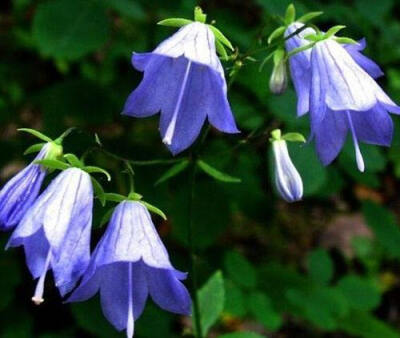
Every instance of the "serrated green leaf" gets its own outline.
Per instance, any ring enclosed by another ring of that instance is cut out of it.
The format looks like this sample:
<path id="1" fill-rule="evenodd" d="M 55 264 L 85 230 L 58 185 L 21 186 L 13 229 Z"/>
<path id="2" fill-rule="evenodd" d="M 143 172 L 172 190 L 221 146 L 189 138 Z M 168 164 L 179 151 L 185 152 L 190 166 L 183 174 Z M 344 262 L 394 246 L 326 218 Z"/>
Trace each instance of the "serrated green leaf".
<path id="1" fill-rule="evenodd" d="M 38 152 L 42 149 L 45 144 L 46 146 L 46 143 L 40 143 L 32 145 L 25 150 L 24 155 L 25 155 Z"/>
<path id="2" fill-rule="evenodd" d="M 27 128 L 20 128 L 16 130 L 20 131 L 25 132 L 30 134 L 44 141 L 48 142 L 52 142 L 52 139 L 40 132 L 36 130 Z"/>
<path id="3" fill-rule="evenodd" d="M 99 200 L 102 206 L 104 207 L 106 203 L 105 194 L 104 190 L 102 186 L 98 181 L 98 180 L 93 177 L 91 177 L 91 179 L 95 195 Z"/>
<path id="4" fill-rule="evenodd" d="M 156 181 L 154 185 L 156 186 L 174 177 L 183 171 L 187 168 L 190 162 L 187 160 L 183 160 L 183 161 L 178 163 L 174 165 L 170 168 Z"/>
<path id="5" fill-rule="evenodd" d="M 193 22 L 193 21 L 188 19 L 182 18 L 170 18 L 158 22 L 157 25 L 172 27 L 180 27 L 184 26 Z"/>
<path id="6" fill-rule="evenodd" d="M 209 279 L 204 286 L 201 287 L 198 291 L 199 306 L 201 317 L 201 322 L 202 332 L 204 336 L 207 336 L 208 331 L 215 323 L 218 319 L 222 312 L 224 307 L 225 295 L 224 282 L 223 277 L 221 271 L 216 271 Z"/>
<path id="7" fill-rule="evenodd" d="M 53 170 L 57 169 L 58 170 L 64 170 L 69 168 L 70 166 L 66 163 L 58 160 L 48 159 L 41 159 L 43 160 L 38 160 L 34 161 L 35 164 L 39 164 L 49 169 Z"/>
<path id="8" fill-rule="evenodd" d="M 319 16 L 323 14 L 323 12 L 321 11 L 318 11 L 314 12 L 310 12 L 302 16 L 295 21 L 297 22 L 306 23 Z"/>
<path id="9" fill-rule="evenodd" d="M 280 26 L 272 32 L 269 36 L 267 41 L 269 45 L 273 40 L 274 40 L 281 36 L 283 36 L 284 32 L 285 32 L 286 28 L 285 26 Z"/>
<path id="10" fill-rule="evenodd" d="M 165 220 L 167 220 L 167 217 L 162 210 L 144 201 L 138 201 L 141 203 L 150 211 L 158 215 L 164 219 Z"/>
<path id="11" fill-rule="evenodd" d="M 201 160 L 198 160 L 197 163 L 198 167 L 204 172 L 215 179 L 223 182 L 232 183 L 240 183 L 242 179 L 234 177 L 224 173 L 216 169 L 205 162 Z"/>
<path id="12" fill-rule="evenodd" d="M 221 42 L 224 46 L 228 47 L 231 51 L 234 51 L 234 49 L 231 43 L 219 29 L 212 25 L 208 25 L 209 29 L 210 28 L 214 35 L 217 41 Z"/>
<path id="13" fill-rule="evenodd" d="M 286 141 L 293 142 L 301 142 L 305 143 L 306 141 L 306 140 L 303 135 L 299 133 L 294 133 L 294 132 L 292 133 L 287 133 L 282 136 L 282 139 Z"/>
<path id="14" fill-rule="evenodd" d="M 330 282 L 333 276 L 334 270 L 333 262 L 329 255 L 325 250 L 321 249 L 316 249 L 312 251 L 307 255 L 307 260 L 308 272 L 311 278 L 315 281 L 322 284 L 326 284 Z"/>

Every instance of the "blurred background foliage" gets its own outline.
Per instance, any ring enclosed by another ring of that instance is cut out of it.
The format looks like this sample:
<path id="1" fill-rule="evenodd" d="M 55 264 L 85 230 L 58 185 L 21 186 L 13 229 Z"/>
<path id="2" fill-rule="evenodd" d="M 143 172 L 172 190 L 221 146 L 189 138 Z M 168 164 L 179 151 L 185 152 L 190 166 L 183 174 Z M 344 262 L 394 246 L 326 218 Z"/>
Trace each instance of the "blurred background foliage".
<path id="1" fill-rule="evenodd" d="M 392 149 L 363 146 L 367 172 L 361 175 L 356 169 L 351 144 L 333 165 L 323 168 L 318 162 L 312 145 L 290 145 L 290 153 L 304 180 L 305 200 L 290 206 L 277 198 L 272 183 L 272 163 L 267 132 L 279 126 L 286 131 L 298 131 L 308 135 L 308 118 L 295 118 L 295 95 L 292 89 L 276 98 L 267 91 L 271 65 L 259 72 L 259 62 L 247 62 L 237 75 L 229 93 L 231 104 L 242 133 L 238 136 L 221 135 L 213 129 L 201 154 L 202 159 L 216 168 L 242 179 L 242 183 L 231 184 L 214 181 L 206 175 L 199 174 L 195 194 L 195 241 L 199 252 L 198 267 L 202 287 L 199 293 L 203 328 L 210 337 L 230 338 L 339 337 L 391 338 L 400 337 L 400 231 L 399 222 L 400 198 L 398 193 L 400 172 L 400 120 L 394 117 L 397 128 Z M 172 33 L 174 29 L 156 26 L 155 22 L 168 17 L 191 17 L 196 1 L 130 0 L 1 0 L 0 8 L 0 178 L 3 183 L 30 159 L 22 157 L 23 150 L 34 141 L 30 136 L 16 134 L 17 127 L 36 128 L 54 138 L 69 126 L 77 126 L 81 129 L 66 141 L 66 151 L 81 154 L 93 145 L 93 134 L 97 132 L 105 148 L 123 157 L 138 160 L 171 157 L 160 141 L 157 117 L 139 120 L 119 115 L 126 97 L 142 78 L 130 65 L 131 51 L 151 51 L 160 41 Z M 124 333 L 117 333 L 102 316 L 97 299 L 77 305 L 63 305 L 50 280 L 45 304 L 36 308 L 29 302 L 34 284 L 24 265 L 21 250 L 10 250 L 0 254 L 0 338 L 124 337 Z M 322 10 L 325 14 L 316 21 L 322 29 L 337 24 L 347 25 L 346 35 L 358 39 L 365 36 L 368 42 L 366 53 L 381 65 L 387 75 L 380 82 L 396 101 L 400 103 L 400 3 L 395 0 L 339 0 L 311 1 L 294 1 L 299 14 Z M 176 267 L 187 272 L 189 268 L 186 238 L 188 195 L 188 178 L 185 172 L 157 186 L 153 185 L 170 166 L 135 167 L 137 189 L 148 201 L 164 210 L 169 217 L 167 222 L 154 218 Z M 276 15 L 283 15 L 289 0 L 208 0 L 199 2 L 207 14 L 243 53 L 256 47 L 260 37 L 269 33 L 278 25 Z M 171 315 L 149 304 L 136 326 L 136 337 L 178 337 L 191 332 L 190 319 Z M 126 178 L 121 172 L 122 164 L 94 151 L 87 158 L 114 173 L 113 183 L 103 182 L 108 191 L 126 192 Z M 105 230 L 98 225 L 105 210 L 96 205 L 93 244 Z M 264 136 L 238 143 L 254 130 L 265 131 Z M 0 244 L 4 247 L 8 234 L 1 234 Z M 259 61 L 266 55 L 252 55 Z"/>

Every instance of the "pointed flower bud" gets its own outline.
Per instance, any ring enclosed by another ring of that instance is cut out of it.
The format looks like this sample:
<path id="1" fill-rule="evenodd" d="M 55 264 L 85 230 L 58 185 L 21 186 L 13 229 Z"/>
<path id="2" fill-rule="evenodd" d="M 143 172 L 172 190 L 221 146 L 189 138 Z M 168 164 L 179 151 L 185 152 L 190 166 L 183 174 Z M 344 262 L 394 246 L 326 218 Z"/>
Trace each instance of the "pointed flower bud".
<path id="1" fill-rule="evenodd" d="M 138 201 L 124 200 L 118 204 L 114 211 L 106 231 L 93 253 L 90 264 L 79 287 L 72 294 L 68 302 L 86 301 L 100 291 L 101 303 L 104 315 L 118 331 L 126 330 L 127 338 L 132 338 L 134 331 L 134 322 L 140 317 L 149 295 L 164 310 L 185 315 L 189 315 L 191 311 L 191 302 L 189 293 L 181 281 L 186 278 L 186 274 L 177 270 L 172 266 L 165 248 L 159 237 L 146 207 Z"/>
<path id="2" fill-rule="evenodd" d="M 279 49 L 274 52 L 273 61 L 274 65 L 269 84 L 270 89 L 273 94 L 278 95 L 282 94 L 286 91 L 288 82 L 287 77 L 287 73 L 285 56 L 285 52 L 283 49 Z"/>
<path id="3" fill-rule="evenodd" d="M 92 218 L 93 194 L 93 188 L 89 174 L 79 168 L 70 168 L 61 172 L 38 198 L 27 212 L 13 233 L 6 247 L 24 246 L 27 265 L 33 277 L 38 280 L 36 289 L 32 299 L 35 304 L 43 303 L 44 282 L 48 271 L 52 270 L 56 285 L 63 296 L 72 289 L 87 267 L 90 257 L 90 238 Z"/>
<path id="4" fill-rule="evenodd" d="M 30 164 L 8 181 L 4 187 L 0 190 L 0 230 L 4 231 L 13 230 L 34 202 L 39 194 L 41 186 L 47 172 L 45 168 L 39 164 L 35 164 L 35 161 L 39 160 L 56 158 L 62 155 L 62 146 L 53 142 L 48 142 L 43 145 L 40 145 L 40 150 L 32 163 Z"/>
<path id="5" fill-rule="evenodd" d="M 275 182 L 277 190 L 281 197 L 288 202 L 293 202 L 301 200 L 303 193 L 303 185 L 301 177 L 291 160 L 288 151 L 286 141 L 281 136 L 280 130 L 274 130 L 271 134 L 272 136 L 271 141 L 273 150 L 275 165 Z"/>

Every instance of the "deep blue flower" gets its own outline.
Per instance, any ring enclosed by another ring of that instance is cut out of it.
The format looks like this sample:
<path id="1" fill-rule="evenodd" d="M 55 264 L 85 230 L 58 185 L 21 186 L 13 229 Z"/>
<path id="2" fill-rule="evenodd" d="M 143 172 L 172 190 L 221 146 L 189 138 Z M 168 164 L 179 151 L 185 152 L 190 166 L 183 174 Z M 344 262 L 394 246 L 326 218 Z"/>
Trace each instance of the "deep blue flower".
<path id="1" fill-rule="evenodd" d="M 303 183 L 300 175 L 291 160 L 288 151 L 286 141 L 282 140 L 276 140 L 272 142 L 275 164 L 275 182 L 277 190 L 283 199 L 289 202 L 293 202 L 301 200 L 303 193 Z"/>
<path id="2" fill-rule="evenodd" d="M 138 70 L 144 72 L 144 77 L 138 88 L 130 94 L 126 102 L 123 113 L 135 117 L 148 117 L 161 111 L 160 124 L 160 131 L 163 141 L 172 153 L 176 154 L 188 148 L 197 138 L 206 119 L 218 130 L 228 133 L 234 133 L 238 132 L 227 97 L 227 88 L 222 65 L 216 53 L 215 40 L 214 35 L 208 26 L 198 22 L 194 22 L 182 27 L 179 31 L 159 45 L 153 52 L 140 54 L 134 53 L 132 57 L 133 66 Z"/>
<path id="3" fill-rule="evenodd" d="M 52 269 L 56 285 L 63 296 L 72 289 L 87 267 L 90 259 L 90 238 L 92 218 L 93 190 L 89 174 L 78 168 L 69 168 L 58 175 L 38 198 L 25 215 L 13 233 L 8 243 L 7 247 L 23 246 L 25 251 L 27 265 L 33 277 L 38 280 L 36 289 L 32 300 L 37 304 L 43 303 L 43 292 L 45 277 L 48 271 Z"/>
<path id="4" fill-rule="evenodd" d="M 43 181 L 47 171 L 40 165 L 32 163 L 25 168 L 8 181 L 4 187 L 0 190 L 0 230 L 6 231 L 11 230 L 18 224 L 28 209 L 33 204 L 39 193 Z M 42 148 L 34 160 L 40 160 L 45 158 L 51 145 L 48 143 L 42 147 Z"/>
<path id="5" fill-rule="evenodd" d="M 316 42 L 311 49 L 292 56 L 291 58 L 306 60 L 309 58 L 309 67 L 305 68 L 299 62 L 295 65 L 304 73 L 308 72 L 309 76 L 294 81 L 302 81 L 306 84 L 298 95 L 299 100 L 308 101 L 308 105 L 301 105 L 310 111 L 311 125 L 311 132 L 315 140 L 318 155 L 324 165 L 331 163 L 337 156 L 344 145 L 348 132 L 351 134 L 355 149 L 357 164 L 360 171 L 364 171 L 364 163 L 359 146 L 359 142 L 387 146 L 392 142 L 393 124 L 389 113 L 400 113 L 400 108 L 386 95 L 373 78 L 381 75 L 380 69 L 376 64 L 359 53 L 363 46 L 356 47 L 342 46 L 332 38 Z M 297 113 L 304 114 L 307 110 L 303 109 Z M 292 72 L 292 77 L 296 78 L 296 72 Z M 302 44 L 310 43 L 310 41 L 304 40 Z"/>
<path id="6" fill-rule="evenodd" d="M 134 330 L 134 321 L 139 318 L 144 308 L 148 295 L 163 309 L 171 312 L 188 315 L 191 310 L 191 302 L 189 294 L 185 287 L 180 281 L 186 278 L 186 274 L 175 270 L 171 264 L 166 250 L 157 233 L 147 209 L 140 202 L 132 201 L 123 201 L 116 208 L 109 223 L 107 230 L 94 251 L 90 264 L 79 287 L 72 294 L 68 302 L 84 301 L 90 298 L 100 291 L 101 304 L 104 314 L 117 330 L 127 330 L 127 337 L 132 337 Z"/>

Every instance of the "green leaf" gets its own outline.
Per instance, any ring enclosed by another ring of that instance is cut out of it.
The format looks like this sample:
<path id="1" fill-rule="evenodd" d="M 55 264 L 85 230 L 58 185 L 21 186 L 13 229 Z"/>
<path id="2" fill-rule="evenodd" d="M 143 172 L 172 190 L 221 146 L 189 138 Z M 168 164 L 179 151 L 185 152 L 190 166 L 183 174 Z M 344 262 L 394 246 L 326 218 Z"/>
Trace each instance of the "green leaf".
<path id="1" fill-rule="evenodd" d="M 144 201 L 138 201 L 141 203 L 150 211 L 158 215 L 164 219 L 165 220 L 167 220 L 167 218 L 163 211 L 156 207 Z"/>
<path id="2" fill-rule="evenodd" d="M 193 22 L 192 20 L 181 18 L 170 18 L 158 22 L 157 25 L 172 27 L 180 27 L 184 26 Z"/>
<path id="3" fill-rule="evenodd" d="M 218 170 L 201 160 L 198 160 L 197 163 L 198 167 L 204 172 L 215 179 L 223 182 L 232 183 L 240 183 L 242 179 L 234 177 L 233 177 Z"/>
<path id="4" fill-rule="evenodd" d="M 26 132 L 44 141 L 48 142 L 52 142 L 52 139 L 38 131 L 33 129 L 25 128 L 19 128 L 18 131 Z"/>
<path id="5" fill-rule="evenodd" d="M 94 192 L 96 196 L 99 200 L 102 206 L 104 207 L 106 203 L 105 194 L 104 190 L 102 186 L 95 178 L 91 177 L 92 184 L 93 186 Z"/>
<path id="6" fill-rule="evenodd" d="M 105 4 L 116 11 L 120 14 L 129 18 L 133 20 L 143 20 L 146 18 L 146 14 L 138 2 L 133 1 L 129 0 L 114 0 L 112 1 L 104 1 Z"/>
<path id="7" fill-rule="evenodd" d="M 248 305 L 250 310 L 255 318 L 267 328 L 268 330 L 275 331 L 281 327 L 282 323 L 282 319 L 280 315 L 274 310 L 272 306 L 271 301 L 267 295 L 263 293 L 259 292 L 254 292 L 256 293 L 252 293 L 248 299 Z"/>
<path id="8" fill-rule="evenodd" d="M 84 170 L 88 173 L 100 173 L 104 174 L 107 178 L 108 181 L 111 181 L 111 177 L 109 173 L 105 170 L 99 167 L 95 166 L 86 166 L 82 169 Z"/>
<path id="9" fill-rule="evenodd" d="M 156 181 L 154 185 L 156 186 L 174 177 L 183 171 L 187 168 L 190 162 L 188 160 L 184 160 L 182 161 L 177 163 L 170 168 Z"/>
<path id="10" fill-rule="evenodd" d="M 39 164 L 49 169 L 53 170 L 57 169 L 58 170 L 64 170 L 69 168 L 70 166 L 66 163 L 58 160 L 48 159 L 44 159 L 42 160 L 38 160 L 34 161 L 35 164 Z"/>
<path id="11" fill-rule="evenodd" d="M 45 144 L 46 146 L 46 143 L 40 143 L 32 145 L 25 150 L 24 155 L 25 155 L 38 152 L 42 149 Z"/>
<path id="12" fill-rule="evenodd" d="M 330 282 L 333 276 L 334 270 L 333 262 L 329 255 L 325 250 L 321 249 L 315 249 L 307 255 L 308 272 L 311 278 L 315 281 L 322 284 L 326 284 Z"/>
<path id="13" fill-rule="evenodd" d="M 381 297 L 378 289 L 370 280 L 354 275 L 349 275 L 342 278 L 339 282 L 337 288 L 344 294 L 348 301 L 351 306 L 355 309 L 365 311 L 369 311 L 375 309 L 380 303 Z"/>
<path id="14" fill-rule="evenodd" d="M 302 16 L 296 20 L 297 22 L 306 23 L 319 16 L 323 14 L 323 12 L 321 11 L 318 11 L 314 12 L 310 12 Z"/>
<path id="15" fill-rule="evenodd" d="M 282 136 L 282 139 L 286 141 L 293 142 L 300 142 L 305 143 L 306 141 L 306 140 L 302 134 L 293 132 L 294 133 L 287 133 Z"/>
<path id="16" fill-rule="evenodd" d="M 325 33 L 325 37 L 328 38 L 333 36 L 341 30 L 347 27 L 343 25 L 337 25 L 332 27 Z"/>
<path id="17" fill-rule="evenodd" d="M 102 227 L 106 224 L 107 224 L 111 217 L 115 209 L 115 207 L 113 207 L 111 208 L 105 212 L 102 218 L 101 219 L 99 226 Z"/>
<path id="18" fill-rule="evenodd" d="M 75 60 L 80 58 L 85 55 L 98 49 L 105 43 L 109 36 L 110 30 L 110 23 L 106 12 L 106 8 L 98 1 L 92 0 L 80 1 L 82 0 L 54 0 L 44 2 L 39 4 L 35 12 L 33 23 L 33 36 L 38 48 L 43 55 L 66 60 Z"/>
<path id="19" fill-rule="evenodd" d="M 242 332 L 237 332 L 220 335 L 219 334 L 218 338 L 268 338 L 267 336 L 258 334 L 258 333 L 247 331 L 240 331 Z"/>
<path id="20" fill-rule="evenodd" d="M 362 210 L 368 226 L 372 229 L 377 239 L 386 251 L 393 257 L 400 258 L 400 228 L 393 213 L 385 208 L 373 202 L 367 201 L 363 203 Z"/>
<path id="21" fill-rule="evenodd" d="M 224 282 L 223 277 L 221 271 L 217 271 L 211 276 L 204 286 L 199 289 L 198 292 L 199 306 L 201 317 L 201 322 L 202 332 L 204 336 L 207 336 L 208 331 L 212 326 L 218 319 L 222 312 L 224 307 L 225 295 Z"/>
<path id="22" fill-rule="evenodd" d="M 217 41 L 221 42 L 224 46 L 228 47 L 232 52 L 234 49 L 231 43 L 219 29 L 212 25 L 208 25 L 209 29 L 210 28 L 214 35 Z"/>
<path id="23" fill-rule="evenodd" d="M 257 278 L 256 271 L 252 264 L 242 255 L 234 251 L 230 251 L 225 254 L 224 259 L 224 266 L 229 277 L 237 284 L 249 289 L 254 289 L 257 285 Z"/>
<path id="24" fill-rule="evenodd" d="M 286 28 L 285 26 L 281 26 L 276 29 L 269 35 L 268 40 L 267 39 L 268 44 L 271 44 L 272 41 L 282 36 L 283 36 L 284 32 L 285 32 Z"/>
<path id="25" fill-rule="evenodd" d="M 245 296 L 242 290 L 234 283 L 230 280 L 225 280 L 225 301 L 224 312 L 232 316 L 238 317 L 242 317 L 246 315 L 247 311 L 246 301 Z"/>
<path id="26" fill-rule="evenodd" d="M 76 155 L 69 153 L 70 154 L 65 154 L 63 157 L 67 160 L 70 165 L 74 167 L 80 168 L 84 165 L 83 164 L 78 158 Z"/>

